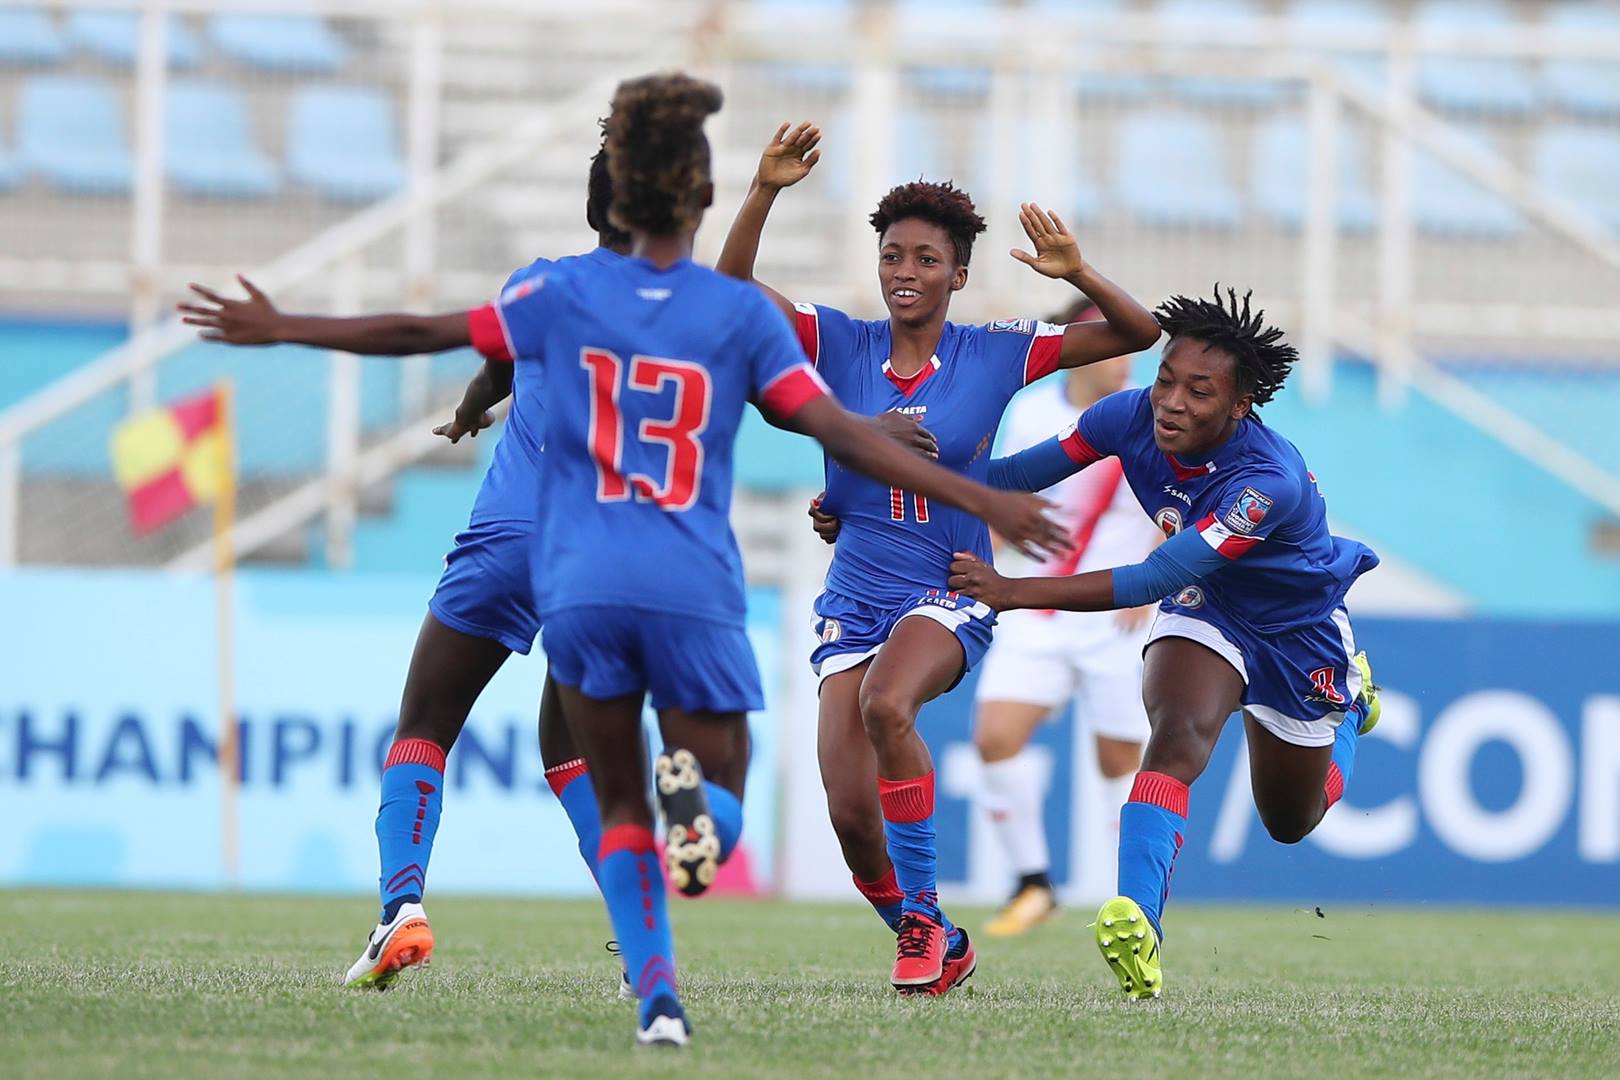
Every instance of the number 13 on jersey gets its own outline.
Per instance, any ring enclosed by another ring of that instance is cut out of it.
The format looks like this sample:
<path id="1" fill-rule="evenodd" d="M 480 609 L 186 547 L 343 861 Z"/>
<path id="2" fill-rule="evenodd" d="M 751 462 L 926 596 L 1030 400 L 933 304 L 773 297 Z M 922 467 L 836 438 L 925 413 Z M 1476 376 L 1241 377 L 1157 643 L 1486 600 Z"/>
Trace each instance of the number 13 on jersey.
<path id="1" fill-rule="evenodd" d="M 591 384 L 588 440 L 591 456 L 596 466 L 598 502 L 628 501 L 632 488 L 638 500 L 653 502 L 666 511 L 682 512 L 695 504 L 700 488 L 704 449 L 699 437 L 708 426 L 712 393 L 708 370 L 692 362 L 639 355 L 632 357 L 625 380 L 626 364 L 616 353 L 603 349 L 583 348 L 579 364 L 587 373 Z M 662 444 L 669 450 L 663 478 L 624 473 L 621 465 L 624 443 L 624 415 L 621 409 L 621 392 L 661 393 L 671 383 L 674 387 L 674 414 L 666 420 L 642 419 L 636 434 L 641 442 Z"/>

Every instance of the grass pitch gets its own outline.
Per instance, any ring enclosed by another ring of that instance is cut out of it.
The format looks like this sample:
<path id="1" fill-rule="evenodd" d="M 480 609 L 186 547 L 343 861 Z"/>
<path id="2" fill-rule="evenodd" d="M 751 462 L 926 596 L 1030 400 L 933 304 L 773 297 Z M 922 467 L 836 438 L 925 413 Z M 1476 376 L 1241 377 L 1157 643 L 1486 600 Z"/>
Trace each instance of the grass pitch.
<path id="1" fill-rule="evenodd" d="M 614 999 L 617 968 L 601 947 L 610 933 L 599 904 L 429 899 L 437 943 L 433 967 L 407 973 L 389 993 L 343 991 L 338 984 L 376 913 L 365 900 L 0 891 L 0 1076 L 85 1076 L 623 1076 L 681 1071 L 693 1076 L 937 1077 L 1146 1076 L 1334 1077 L 1556 1075 L 1562 1079 L 1620 1076 L 1620 917 L 1545 911 L 1516 914 L 1375 908 L 1303 911 L 1174 907 L 1166 957 L 1167 997 L 1143 1005 L 1122 1001 L 1085 928 L 1090 914 L 1071 910 L 1040 931 L 1012 942 L 980 942 L 980 968 L 970 990 L 939 1000 L 898 1000 L 885 984 L 893 945 L 861 907 L 676 901 L 683 993 L 697 1032 L 686 1056 L 632 1048 L 633 1008 Z M 960 912 L 971 928 L 984 912 Z"/>

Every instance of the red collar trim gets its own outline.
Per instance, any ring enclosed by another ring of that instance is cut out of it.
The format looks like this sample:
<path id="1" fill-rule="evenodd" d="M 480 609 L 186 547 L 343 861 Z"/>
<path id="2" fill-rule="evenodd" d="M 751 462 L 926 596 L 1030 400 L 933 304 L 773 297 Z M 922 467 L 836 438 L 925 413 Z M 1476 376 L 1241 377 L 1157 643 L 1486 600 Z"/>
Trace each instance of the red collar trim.
<path id="1" fill-rule="evenodd" d="M 1216 467 L 1213 461 L 1198 466 L 1192 467 L 1182 464 L 1172 453 L 1164 452 L 1165 459 L 1174 471 L 1176 478 L 1180 481 L 1186 481 L 1202 477 L 1213 473 Z"/>
<path id="2" fill-rule="evenodd" d="M 886 378 L 904 394 L 910 396 L 925 381 L 943 365 L 937 354 L 916 373 L 908 377 L 901 377 L 893 371 L 890 360 L 885 360 L 882 366 L 882 371 Z"/>

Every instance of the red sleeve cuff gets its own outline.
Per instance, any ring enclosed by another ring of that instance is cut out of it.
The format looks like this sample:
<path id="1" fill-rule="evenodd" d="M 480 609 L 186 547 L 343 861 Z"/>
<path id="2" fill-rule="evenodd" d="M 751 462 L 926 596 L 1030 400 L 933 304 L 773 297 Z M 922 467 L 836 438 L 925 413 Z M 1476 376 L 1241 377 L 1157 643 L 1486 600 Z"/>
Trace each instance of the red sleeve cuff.
<path id="1" fill-rule="evenodd" d="M 1103 459 L 1104 455 L 1096 450 L 1084 439 L 1077 427 L 1061 439 L 1060 444 L 1071 460 L 1082 467 L 1090 465 Z"/>
<path id="2" fill-rule="evenodd" d="M 813 366 L 818 364 L 820 348 L 819 319 L 818 313 L 812 304 L 795 304 L 794 323 L 796 334 L 808 360 Z"/>
<path id="3" fill-rule="evenodd" d="M 1037 326 L 1025 361 L 1024 384 L 1028 385 L 1058 370 L 1061 364 L 1061 358 L 1064 327 L 1040 322 Z"/>
<path id="4" fill-rule="evenodd" d="M 512 362 L 514 358 L 509 339 L 499 312 L 495 305 L 490 304 L 468 312 L 469 336 L 474 349 L 487 359 L 502 362 Z"/>
<path id="5" fill-rule="evenodd" d="M 820 397 L 827 396 L 830 392 L 825 383 L 809 364 L 800 364 L 788 369 L 777 376 L 762 389 L 760 396 L 761 405 L 780 421 L 789 419 L 808 402 Z"/>
<path id="6" fill-rule="evenodd" d="M 1263 538 L 1235 534 L 1229 529 L 1213 514 L 1209 514 L 1199 521 L 1196 527 L 1202 539 L 1219 554 L 1229 560 L 1234 560 L 1242 556 L 1259 544 Z"/>

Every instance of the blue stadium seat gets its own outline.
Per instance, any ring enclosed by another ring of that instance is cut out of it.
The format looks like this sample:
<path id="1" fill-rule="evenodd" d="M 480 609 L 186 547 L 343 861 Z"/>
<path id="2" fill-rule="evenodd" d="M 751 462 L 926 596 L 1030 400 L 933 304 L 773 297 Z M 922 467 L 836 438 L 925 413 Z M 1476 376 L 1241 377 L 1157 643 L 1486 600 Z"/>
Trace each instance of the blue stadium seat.
<path id="1" fill-rule="evenodd" d="M 139 45 L 139 16 L 133 12 L 94 10 L 74 11 L 68 18 L 67 33 L 77 46 L 119 65 L 132 66 L 136 61 Z M 170 15 L 167 28 L 167 51 L 169 66 L 176 68 L 189 68 L 195 66 L 201 56 L 201 46 L 196 37 L 180 19 Z"/>
<path id="2" fill-rule="evenodd" d="M 403 187 L 405 172 L 398 145 L 393 103 L 382 93 L 366 87 L 300 87 L 291 103 L 287 139 L 287 169 L 292 178 L 315 188 L 328 198 L 345 201 L 367 201 L 390 195 Z"/>
<path id="3" fill-rule="evenodd" d="M 1535 109 L 1539 100 L 1535 84 L 1520 61 L 1501 57 L 1427 56 L 1419 63 L 1418 90 L 1424 101 L 1438 108 L 1506 116 L 1523 116 Z M 1510 8 L 1494 0 L 1427 0 L 1416 9 L 1412 24 L 1419 30 L 1442 31 L 1459 34 L 1476 29 L 1502 30 L 1520 25 Z"/>
<path id="4" fill-rule="evenodd" d="M 1113 200 L 1141 219 L 1159 224 L 1225 229 L 1237 226 L 1242 216 L 1241 202 L 1233 185 L 1226 147 L 1214 126 L 1194 114 L 1172 110 L 1157 110 L 1136 114 L 1125 127 L 1118 143 L 1113 176 Z"/>
<path id="5" fill-rule="evenodd" d="M 1210 105 L 1245 108 L 1263 108 L 1280 102 L 1287 96 L 1288 88 L 1276 80 L 1253 78 L 1227 78 L 1187 75 L 1172 77 L 1170 84 L 1175 94 L 1187 100 Z M 1251 18 L 1263 14 L 1258 0 L 1160 0 L 1153 12 L 1169 19 L 1204 22 Z M 1185 51 L 1180 47 L 1168 47 L 1172 55 Z"/>
<path id="6" fill-rule="evenodd" d="M 277 169 L 254 142 L 245 103 L 237 90 L 221 83 L 176 80 L 169 85 L 166 103 L 165 153 L 167 174 L 171 182 L 188 194 L 222 197 L 262 197 L 275 193 L 280 185 Z"/>
<path id="7" fill-rule="evenodd" d="M 1585 117 L 1610 118 L 1620 115 L 1620 62 L 1587 60 L 1548 60 L 1543 67 L 1542 87 L 1549 100 L 1568 111 Z M 1550 29 L 1575 33 L 1594 31 L 1620 36 L 1620 10 L 1608 5 L 1582 2 L 1555 6 L 1544 17 L 1544 25 Z"/>
<path id="8" fill-rule="evenodd" d="M 1426 152 L 1415 150 L 1412 177 L 1414 219 L 1420 231 L 1439 236 L 1470 237 L 1499 239 L 1517 234 L 1523 227 L 1522 217 L 1512 205 Z M 1479 142 L 1494 149 L 1494 144 L 1482 136 L 1477 136 Z"/>
<path id="9" fill-rule="evenodd" d="M 244 64 L 261 69 L 292 72 L 329 73 L 339 70 L 348 59 L 348 49 L 339 36 L 322 20 L 312 15 L 216 15 L 210 21 L 210 32 L 214 42 L 221 52 Z"/>
<path id="10" fill-rule="evenodd" d="M 27 8 L 0 10 L 0 64 L 15 65 L 50 65 L 59 63 L 67 58 L 68 47 L 46 12 L 40 9 Z"/>
<path id="11" fill-rule="evenodd" d="M 1265 217 L 1290 230 L 1302 227 L 1307 207 L 1309 166 L 1307 123 L 1298 116 L 1280 117 L 1261 126 L 1254 134 L 1251 161 L 1251 193 L 1255 206 Z M 1341 229 L 1357 232 L 1370 230 L 1377 222 L 1377 201 L 1370 184 L 1367 147 L 1356 128 L 1340 124 L 1338 221 Z"/>
<path id="12" fill-rule="evenodd" d="M 927 95 L 934 96 L 982 97 L 988 94 L 991 78 L 989 69 L 974 67 L 960 67 L 928 66 L 904 68 L 902 74 L 903 82 L 910 87 Z"/>
<path id="13" fill-rule="evenodd" d="M 1612 228 L 1620 229 L 1620 136 L 1614 130 L 1561 125 L 1545 128 L 1537 135 L 1532 155 L 1532 174 L 1538 186 L 1548 193 L 1567 199 Z"/>
<path id="14" fill-rule="evenodd" d="M 1098 71 L 1094 72 L 1083 72 L 1075 77 L 1074 86 L 1077 96 L 1084 101 L 1118 105 L 1136 104 L 1149 100 L 1157 93 L 1162 83 L 1156 75 L 1134 72 Z"/>
<path id="15" fill-rule="evenodd" d="M 32 77 L 23 85 L 18 108 L 18 155 L 23 169 L 44 175 L 54 185 L 75 193 L 124 194 L 131 188 L 132 162 L 127 146 L 123 113 L 110 85 L 100 80 L 79 77 L 45 75 Z"/>
<path id="16" fill-rule="evenodd" d="M 1295 0 L 1286 13 L 1289 33 L 1296 38 L 1332 42 L 1341 35 L 1385 31 L 1389 24 L 1389 13 L 1384 4 L 1371 0 Z M 1380 53 L 1330 52 L 1323 54 L 1331 57 L 1341 75 L 1363 86 L 1381 87 L 1385 78 L 1385 65 Z M 1320 49 L 1320 45 L 1312 45 L 1313 50 Z"/>

